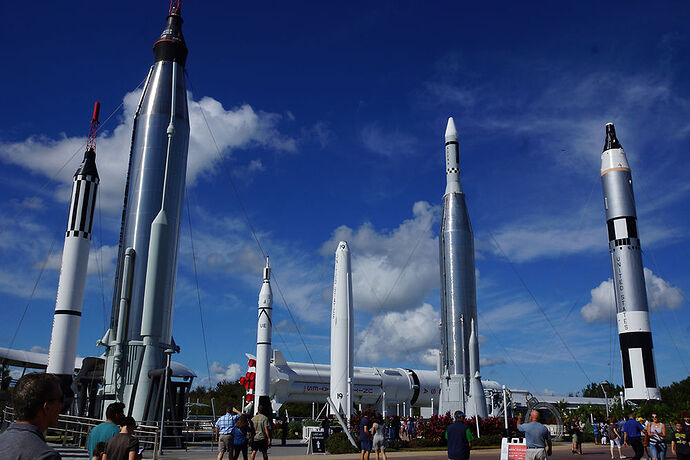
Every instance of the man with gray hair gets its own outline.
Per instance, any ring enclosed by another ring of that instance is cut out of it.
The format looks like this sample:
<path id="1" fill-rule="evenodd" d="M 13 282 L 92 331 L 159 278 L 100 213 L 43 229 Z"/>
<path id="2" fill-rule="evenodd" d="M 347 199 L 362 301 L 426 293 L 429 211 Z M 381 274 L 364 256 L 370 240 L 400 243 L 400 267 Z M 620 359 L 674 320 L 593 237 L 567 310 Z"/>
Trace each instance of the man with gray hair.
<path id="1" fill-rule="evenodd" d="M 63 396 L 59 379 L 52 374 L 40 373 L 29 373 L 20 378 L 13 390 L 12 401 L 15 414 L 15 422 L 9 425 L 6 431 L 0 435 L 0 458 L 4 460 L 61 460 L 60 454 L 51 447 L 47 445 L 43 434 L 49 427 L 57 425 L 58 417 L 63 405 Z"/>
<path id="2" fill-rule="evenodd" d="M 530 411 L 530 422 L 522 424 L 522 414 L 518 414 L 517 427 L 518 431 L 525 432 L 525 437 L 527 450 L 525 460 L 546 460 L 547 456 L 551 456 L 552 452 L 552 446 L 551 435 L 548 429 L 544 425 L 539 422 L 540 415 L 537 410 Z"/>

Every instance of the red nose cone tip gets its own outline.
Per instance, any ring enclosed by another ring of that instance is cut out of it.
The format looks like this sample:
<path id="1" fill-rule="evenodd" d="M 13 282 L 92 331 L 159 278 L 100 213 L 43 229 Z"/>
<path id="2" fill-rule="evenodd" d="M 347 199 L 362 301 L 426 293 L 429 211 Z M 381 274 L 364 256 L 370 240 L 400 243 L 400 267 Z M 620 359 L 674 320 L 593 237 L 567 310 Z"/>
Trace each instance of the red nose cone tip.
<path id="1" fill-rule="evenodd" d="M 603 150 L 604 151 L 611 149 L 617 148 L 622 149 L 622 147 L 616 136 L 615 128 L 613 123 L 606 123 L 606 133 L 605 144 Z"/>
<path id="2" fill-rule="evenodd" d="M 167 19 L 167 24 L 158 41 L 154 44 L 153 49 L 156 62 L 163 61 L 177 62 L 184 67 L 186 62 L 188 51 L 182 32 L 182 26 L 183 20 L 181 16 L 181 11 L 179 3 L 175 6 L 171 5 Z"/>

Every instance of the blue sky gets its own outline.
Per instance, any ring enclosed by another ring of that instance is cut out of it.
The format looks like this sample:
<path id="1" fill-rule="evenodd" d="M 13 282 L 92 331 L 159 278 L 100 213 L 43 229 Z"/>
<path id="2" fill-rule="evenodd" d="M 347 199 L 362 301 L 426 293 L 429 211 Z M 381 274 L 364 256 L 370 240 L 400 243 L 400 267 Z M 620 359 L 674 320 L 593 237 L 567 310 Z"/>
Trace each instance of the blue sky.
<path id="1" fill-rule="evenodd" d="M 651 316 L 659 378 L 665 386 L 690 374 L 689 280 L 687 151 L 690 144 L 690 116 L 688 4 L 672 1 L 653 8 L 644 3 L 570 4 L 495 2 L 461 8 L 457 2 L 243 3 L 183 3 L 184 32 L 190 52 L 188 60 L 191 133 L 188 173 L 188 194 L 212 381 L 245 373 L 245 352 L 253 352 L 262 260 L 200 114 L 204 111 L 262 245 L 271 256 L 277 280 L 274 343 L 292 361 L 310 360 L 284 304 L 286 300 L 315 362 L 328 362 L 330 295 L 336 242 L 347 238 L 352 249 L 358 365 L 435 368 L 433 350 L 438 347 L 439 289 L 437 233 L 444 187 L 443 138 L 447 116 L 454 116 L 460 137 L 461 173 L 475 235 L 482 376 L 535 392 L 575 393 L 591 380 L 622 382 L 615 326 L 611 327 L 610 268 L 599 172 L 605 122 L 613 121 L 632 166 L 644 260 L 653 312 Z M 0 346 L 8 346 L 52 244 L 52 252 L 12 347 L 48 350 L 71 177 L 82 156 L 93 100 L 102 102 L 102 119 L 123 104 L 102 128 L 96 153 L 102 183 L 78 350 L 81 357 L 101 353 L 93 344 L 102 336 L 109 311 L 127 152 L 137 89 L 152 62 L 151 46 L 164 27 L 166 1 L 122 2 L 112 5 L 2 3 L 5 72 L 0 73 L 0 215 L 4 223 L 0 235 Z M 208 382 L 186 210 L 181 235 L 173 335 L 183 351 L 177 358 L 197 371 L 201 384 Z M 540 306 L 554 324 L 567 349 L 540 312 Z"/>

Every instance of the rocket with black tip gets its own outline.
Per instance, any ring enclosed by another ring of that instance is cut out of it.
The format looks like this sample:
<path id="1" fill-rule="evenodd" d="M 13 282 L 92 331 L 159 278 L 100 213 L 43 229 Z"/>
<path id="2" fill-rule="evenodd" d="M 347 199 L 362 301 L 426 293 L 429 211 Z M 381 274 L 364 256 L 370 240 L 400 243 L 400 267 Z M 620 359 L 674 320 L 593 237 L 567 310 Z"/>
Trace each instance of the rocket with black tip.
<path id="1" fill-rule="evenodd" d="M 660 399 L 660 391 L 657 382 L 646 290 L 640 243 L 637 227 L 636 209 L 633 191 L 631 171 L 624 151 L 617 138 L 613 123 L 607 123 L 606 128 L 606 137 L 601 160 L 601 175 L 613 276 L 619 337 L 622 357 L 625 394 L 626 399 L 637 401 Z"/>
<path id="2" fill-rule="evenodd" d="M 90 248 L 97 189 L 100 181 L 95 161 L 95 148 L 100 104 L 96 101 L 83 161 L 74 175 L 70 208 L 61 265 L 47 369 L 47 373 L 56 374 L 61 380 L 63 392 L 68 398 L 74 394 L 70 389 L 75 368 L 75 362 Z"/>
<path id="3" fill-rule="evenodd" d="M 180 222 L 184 194 L 190 129 L 185 82 L 185 67 L 188 51 L 182 31 L 183 21 L 178 1 L 171 3 L 164 30 L 153 46 L 154 62 L 150 69 L 135 113 L 124 206 L 110 328 L 101 342 L 107 346 L 104 376 L 103 401 L 116 400 L 124 402 L 128 412 L 137 420 L 160 420 L 163 397 L 174 401 L 175 395 L 163 395 L 169 376 L 166 353 L 177 351 L 172 335 L 173 305 L 176 277 Z"/>
<path id="4" fill-rule="evenodd" d="M 440 352 L 441 364 L 440 368 L 441 397 L 439 403 L 439 413 L 452 412 L 460 409 L 469 415 L 487 416 L 486 401 L 479 373 L 479 354 L 477 324 L 476 289 L 473 235 L 463 190 L 460 183 L 458 134 L 452 116 L 448 120 L 445 136 L 445 159 L 447 184 L 443 200 L 443 210 L 439 238 L 441 286 L 441 337 Z"/>

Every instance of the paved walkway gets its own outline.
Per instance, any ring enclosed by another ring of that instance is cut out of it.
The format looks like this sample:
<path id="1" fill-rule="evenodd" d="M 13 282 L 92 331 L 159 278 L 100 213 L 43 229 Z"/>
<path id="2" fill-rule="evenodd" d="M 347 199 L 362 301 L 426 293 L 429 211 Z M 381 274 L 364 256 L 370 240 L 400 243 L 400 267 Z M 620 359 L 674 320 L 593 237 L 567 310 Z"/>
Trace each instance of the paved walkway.
<path id="1" fill-rule="evenodd" d="M 269 460 L 315 460 L 323 456 L 317 455 L 306 455 L 306 445 L 300 444 L 296 441 L 290 441 L 288 446 L 273 446 L 269 451 Z M 167 451 L 160 459 L 165 460 L 215 460 L 218 452 L 205 449 L 191 449 L 185 453 L 184 451 Z M 392 452 L 386 455 L 391 460 L 399 458 L 412 459 L 418 458 L 428 460 L 447 460 L 446 451 L 415 451 L 413 452 Z M 583 460 L 611 460 L 608 446 L 595 445 L 590 443 L 583 446 Z M 570 443 L 554 446 L 554 451 L 550 460 L 578 460 L 581 456 L 576 456 L 571 453 Z M 498 460 L 500 456 L 500 449 L 487 449 L 485 450 L 474 450 L 471 454 L 471 459 Z M 327 455 L 338 460 L 352 460 L 359 459 L 359 454 Z M 624 447 L 623 452 L 628 458 L 632 457 L 633 453 L 631 447 Z M 666 459 L 676 459 L 668 449 Z M 370 460 L 375 460 L 376 456 L 372 453 Z M 616 460 L 618 460 L 617 451 L 616 452 Z M 258 455 L 257 459 L 262 458 Z"/>

